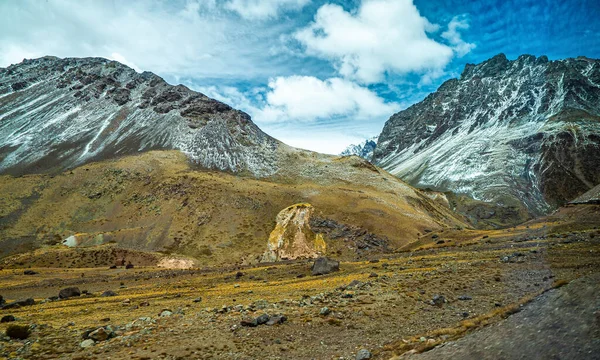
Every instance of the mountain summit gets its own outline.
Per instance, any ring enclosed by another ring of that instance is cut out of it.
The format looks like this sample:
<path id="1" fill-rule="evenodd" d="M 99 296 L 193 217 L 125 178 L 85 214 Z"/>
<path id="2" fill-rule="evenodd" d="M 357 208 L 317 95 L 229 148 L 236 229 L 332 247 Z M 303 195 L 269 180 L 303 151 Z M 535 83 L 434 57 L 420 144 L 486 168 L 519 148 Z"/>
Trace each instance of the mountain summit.
<path id="1" fill-rule="evenodd" d="M 62 170 L 109 157 L 159 149 L 173 149 L 182 151 L 194 162 L 204 167 L 235 172 L 247 172 L 257 175 L 269 175 L 275 171 L 274 158 L 279 142 L 262 132 L 250 119 L 249 115 L 181 85 L 171 86 L 155 74 L 148 72 L 139 73 L 120 63 L 101 58 L 70 58 L 42 57 L 0 69 L 0 173 L 16 174 Z"/>
<path id="2" fill-rule="evenodd" d="M 342 156 L 346 156 L 355 155 L 363 158 L 367 160 L 371 160 L 376 144 L 378 137 L 376 136 L 365 140 L 359 144 L 352 144 L 347 147 L 339 154 Z"/>
<path id="3" fill-rule="evenodd" d="M 580 195 L 600 182 L 600 61 L 583 57 L 552 61 L 544 56 L 523 55 L 513 61 L 500 54 L 478 65 L 468 64 L 459 79 L 448 80 L 422 101 L 394 115 L 386 122 L 373 155 L 373 162 L 414 185 L 468 194 L 476 199 L 503 205 L 521 203 L 531 215 L 541 214 Z"/>

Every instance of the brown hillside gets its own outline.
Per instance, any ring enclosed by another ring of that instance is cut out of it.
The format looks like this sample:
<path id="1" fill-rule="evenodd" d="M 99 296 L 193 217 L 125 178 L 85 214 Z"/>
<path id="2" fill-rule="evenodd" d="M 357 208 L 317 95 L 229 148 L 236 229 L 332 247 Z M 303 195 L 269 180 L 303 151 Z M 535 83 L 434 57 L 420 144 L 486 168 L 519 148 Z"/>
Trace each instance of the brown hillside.
<path id="1" fill-rule="evenodd" d="M 317 219 L 327 242 L 328 252 L 347 259 L 361 258 L 371 253 L 391 252 L 415 240 L 426 231 L 465 226 L 463 222 L 445 207 L 438 204 L 403 182 L 357 157 L 332 157 L 289 148 L 281 151 L 281 163 L 288 164 L 269 179 L 258 179 L 219 172 L 199 170 L 191 167 L 183 154 L 176 151 L 156 151 L 86 165 L 54 176 L 48 175 L 0 176 L 0 257 L 58 244 L 73 234 L 83 246 L 112 243 L 121 248 L 187 255 L 198 259 L 200 265 L 254 263 L 264 252 L 278 212 L 294 203 L 307 202 L 314 206 Z M 60 261 L 42 266 L 70 266 L 69 262 Z"/>

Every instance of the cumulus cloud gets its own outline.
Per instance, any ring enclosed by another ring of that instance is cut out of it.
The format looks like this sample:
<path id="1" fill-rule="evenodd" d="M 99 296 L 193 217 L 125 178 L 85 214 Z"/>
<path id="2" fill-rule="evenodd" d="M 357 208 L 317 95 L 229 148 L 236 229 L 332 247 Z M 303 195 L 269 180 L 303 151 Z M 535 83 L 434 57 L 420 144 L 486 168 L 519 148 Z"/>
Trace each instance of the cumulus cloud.
<path id="1" fill-rule="evenodd" d="M 230 0 L 223 5 L 227 9 L 237 12 L 243 18 L 252 20 L 257 19 L 267 19 L 276 17 L 280 12 L 290 10 L 298 10 L 310 3 L 310 0 Z"/>
<path id="2" fill-rule="evenodd" d="M 265 122 L 294 120 L 299 121 L 313 121 L 321 119 L 340 117 L 347 117 L 357 121 L 388 116 L 397 110 L 397 104 L 388 103 L 367 88 L 360 86 L 353 82 L 339 78 L 334 78 L 323 80 L 310 76 L 291 76 L 289 77 L 279 77 L 271 80 L 268 85 L 269 89 L 265 96 L 266 105 L 255 116 L 257 120 Z"/>
<path id="3" fill-rule="evenodd" d="M 452 46 L 457 55 L 461 57 L 465 55 L 475 48 L 475 44 L 471 43 L 468 43 L 463 40 L 459 31 L 461 30 L 465 30 L 469 28 L 469 24 L 465 16 L 455 16 L 450 22 L 446 31 L 440 35 L 449 42 Z"/>
<path id="4" fill-rule="evenodd" d="M 321 6 L 310 25 L 296 32 L 295 37 L 305 48 L 307 54 L 320 57 L 334 62 L 339 73 L 344 77 L 355 79 L 364 83 L 374 83 L 382 80 L 386 72 L 393 72 L 398 74 L 438 72 L 448 64 L 454 55 L 451 46 L 435 41 L 428 34 L 439 30 L 439 26 L 431 23 L 421 15 L 411 0 L 364 0 L 358 9 L 353 12 L 346 11 L 339 5 L 328 4 Z M 468 47 L 461 43 L 459 30 L 464 28 L 464 22 L 456 21 L 449 30 L 448 38 L 456 45 L 460 45 L 460 52 L 468 51 Z"/>

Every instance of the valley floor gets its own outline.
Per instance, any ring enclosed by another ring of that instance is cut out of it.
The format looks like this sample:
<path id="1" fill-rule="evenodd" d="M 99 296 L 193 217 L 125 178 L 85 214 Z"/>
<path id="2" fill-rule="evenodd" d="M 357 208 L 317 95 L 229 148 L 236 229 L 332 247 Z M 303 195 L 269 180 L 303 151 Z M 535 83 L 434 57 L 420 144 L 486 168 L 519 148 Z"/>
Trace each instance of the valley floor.
<path id="1" fill-rule="evenodd" d="M 23 275 L 24 269 L 14 266 L 0 270 L 0 295 L 9 300 L 34 297 L 36 305 L 0 311 L 0 316 L 15 315 L 17 322 L 0 324 L 2 335 L 9 324 L 36 324 L 28 340 L 17 340 L 2 336 L 0 340 L 0 357 L 31 359 L 340 359 L 354 359 L 359 349 L 368 349 L 374 359 L 387 359 L 422 352 L 424 357 L 452 358 L 461 344 L 490 341 L 490 346 L 503 342 L 503 337 L 476 337 L 482 333 L 513 326 L 507 322 L 519 316 L 544 319 L 549 306 L 551 298 L 580 283 L 568 283 L 600 274 L 600 220 L 576 229 L 551 227 L 539 223 L 502 231 L 459 232 L 439 234 L 444 243 L 360 262 L 341 262 L 340 271 L 324 276 L 310 276 L 310 263 L 306 261 L 242 268 L 213 268 L 189 270 L 158 269 L 153 267 L 60 269 L 35 268 L 36 275 Z M 86 348 L 81 347 L 85 330 L 111 325 L 116 336 Z M 286 315 L 287 322 L 271 326 L 242 327 L 240 321 L 262 315 Z M 76 286 L 90 294 L 66 300 L 39 302 L 70 286 Z M 541 341 L 532 340 L 527 344 L 542 347 L 553 338 L 540 336 Z M 573 322 L 582 321 L 587 312 L 572 312 Z M 117 296 L 99 297 L 106 290 L 113 290 Z M 589 326 L 598 326 L 598 319 Z"/>

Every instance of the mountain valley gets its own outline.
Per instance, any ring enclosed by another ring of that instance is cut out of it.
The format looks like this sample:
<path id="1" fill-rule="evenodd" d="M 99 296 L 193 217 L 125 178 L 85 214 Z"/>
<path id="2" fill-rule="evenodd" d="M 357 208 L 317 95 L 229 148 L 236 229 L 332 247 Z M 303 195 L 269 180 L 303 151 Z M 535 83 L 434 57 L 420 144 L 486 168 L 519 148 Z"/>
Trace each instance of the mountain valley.
<path id="1" fill-rule="evenodd" d="M 449 80 L 424 100 L 390 117 L 380 136 L 350 147 L 338 157 L 290 147 L 260 130 L 246 113 L 180 85 L 174 87 L 150 72 L 139 73 L 121 63 L 100 58 L 42 58 L 30 60 L 0 70 L 0 359 L 388 359 L 423 358 L 436 353 L 470 351 L 464 358 L 478 358 L 483 350 L 472 344 L 483 330 L 505 329 L 510 322 L 555 303 L 577 289 L 585 289 L 560 306 L 582 309 L 577 315 L 596 332 L 598 313 L 590 304 L 600 304 L 597 278 L 600 268 L 600 61 L 586 58 L 555 60 L 524 55 L 512 61 L 501 54 L 479 65 L 467 65 L 460 79 Z M 573 322 L 544 354 L 557 357 L 561 342 L 575 343 L 583 330 Z M 526 326 L 514 337 L 545 339 Z M 589 355 L 596 342 L 567 354 Z"/>

